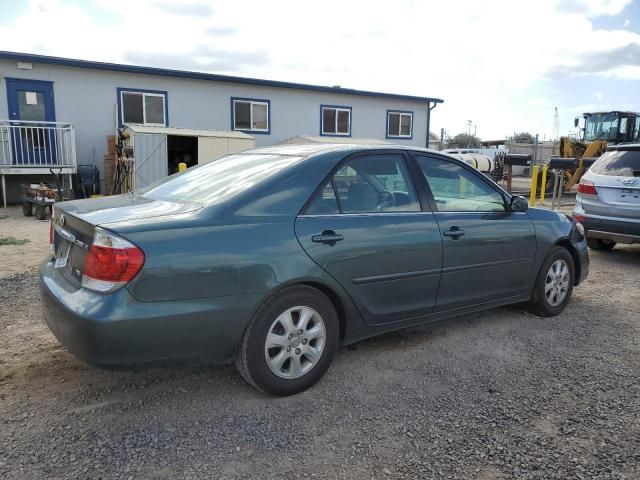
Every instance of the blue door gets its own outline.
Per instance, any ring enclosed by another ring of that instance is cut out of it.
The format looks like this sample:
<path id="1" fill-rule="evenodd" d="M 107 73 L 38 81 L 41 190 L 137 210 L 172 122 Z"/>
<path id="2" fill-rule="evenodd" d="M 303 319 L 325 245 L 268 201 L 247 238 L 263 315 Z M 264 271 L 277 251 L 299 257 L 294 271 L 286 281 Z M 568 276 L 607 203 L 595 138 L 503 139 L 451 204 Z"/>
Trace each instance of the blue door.
<path id="1" fill-rule="evenodd" d="M 24 166 L 52 165 L 56 164 L 56 131 L 53 125 L 42 122 L 55 122 L 55 112 L 52 82 L 6 78 L 8 100 L 9 116 L 12 125 L 11 144 L 13 155 L 13 165 Z"/>

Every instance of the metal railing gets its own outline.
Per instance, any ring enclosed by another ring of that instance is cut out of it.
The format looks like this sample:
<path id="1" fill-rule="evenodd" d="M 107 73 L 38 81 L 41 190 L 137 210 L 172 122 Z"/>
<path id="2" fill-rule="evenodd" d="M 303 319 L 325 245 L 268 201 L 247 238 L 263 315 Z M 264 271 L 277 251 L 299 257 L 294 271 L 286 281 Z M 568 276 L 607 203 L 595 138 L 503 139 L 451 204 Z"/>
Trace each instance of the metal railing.
<path id="1" fill-rule="evenodd" d="M 0 167 L 32 168 L 41 167 L 76 167 L 75 133 L 72 124 L 63 122 L 55 122 L 11 120 L 0 120 Z"/>

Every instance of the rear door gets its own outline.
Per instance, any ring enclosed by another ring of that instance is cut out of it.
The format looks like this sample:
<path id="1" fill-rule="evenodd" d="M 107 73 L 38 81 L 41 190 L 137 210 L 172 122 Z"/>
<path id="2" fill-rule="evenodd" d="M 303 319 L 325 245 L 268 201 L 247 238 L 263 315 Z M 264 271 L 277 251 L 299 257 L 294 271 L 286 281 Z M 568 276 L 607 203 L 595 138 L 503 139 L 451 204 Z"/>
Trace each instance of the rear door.
<path id="1" fill-rule="evenodd" d="M 453 309 L 521 296 L 530 284 L 533 262 L 536 250 L 536 239 L 533 224 L 526 213 L 507 211 L 504 198 L 497 187 L 477 171 L 458 162 L 441 157 L 425 155 L 416 155 L 416 161 L 428 185 L 429 194 L 442 237 L 443 251 L 443 267 L 435 312 Z"/>
<path id="2" fill-rule="evenodd" d="M 354 301 L 366 322 L 373 324 L 385 323 L 428 314 L 433 311 L 440 274 L 442 255 L 442 246 L 438 226 L 433 213 L 422 209 L 404 155 L 400 153 L 354 155 L 343 163 L 335 174 L 320 188 L 303 213 L 296 219 L 295 230 L 300 243 L 312 259 L 342 285 Z"/>

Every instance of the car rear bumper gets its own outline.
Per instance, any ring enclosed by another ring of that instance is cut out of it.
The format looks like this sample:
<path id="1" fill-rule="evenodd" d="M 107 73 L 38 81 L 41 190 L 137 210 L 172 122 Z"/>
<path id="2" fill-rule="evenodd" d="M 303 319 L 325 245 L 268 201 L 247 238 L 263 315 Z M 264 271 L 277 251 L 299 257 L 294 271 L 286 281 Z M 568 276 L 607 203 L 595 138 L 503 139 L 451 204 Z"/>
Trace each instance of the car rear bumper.
<path id="1" fill-rule="evenodd" d="M 223 363 L 233 357 L 247 323 L 261 299 L 261 295 L 231 296 L 214 299 L 205 299 L 165 302 L 137 302 L 125 288 L 107 296 L 82 289 L 73 288 L 53 267 L 53 262 L 46 260 L 40 265 L 40 286 L 44 318 L 51 331 L 65 348 L 82 360 L 95 365 L 124 365 L 184 357 L 197 357 L 211 363 Z"/>
<path id="2" fill-rule="evenodd" d="M 640 221 L 628 219 L 614 219 L 605 217 L 588 215 L 580 212 L 574 212 L 574 214 L 578 214 L 583 218 L 579 219 L 585 228 L 587 237 L 592 238 L 608 239 L 620 243 L 640 243 Z"/>

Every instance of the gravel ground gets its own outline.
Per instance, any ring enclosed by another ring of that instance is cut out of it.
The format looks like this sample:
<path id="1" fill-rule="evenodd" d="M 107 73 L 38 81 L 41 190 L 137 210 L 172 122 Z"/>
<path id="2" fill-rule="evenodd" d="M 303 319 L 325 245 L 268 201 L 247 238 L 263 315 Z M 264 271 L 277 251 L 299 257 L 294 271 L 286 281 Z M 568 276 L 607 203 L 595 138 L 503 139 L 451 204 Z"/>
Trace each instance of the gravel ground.
<path id="1" fill-rule="evenodd" d="M 341 350 L 325 378 L 312 390 L 290 398 L 267 398 L 248 387 L 231 366 L 213 368 L 178 365 L 123 371 L 100 370 L 81 363 L 59 346 L 42 321 L 34 270 L 0 280 L 0 479 L 113 478 L 325 478 L 329 479 L 434 478 L 640 478 L 640 318 L 637 305 L 640 281 L 640 246 L 617 248 L 611 253 L 592 252 L 592 266 L 589 280 L 574 291 L 573 301 L 559 318 L 542 319 L 528 314 L 518 307 L 510 307 L 379 337 Z"/>
<path id="2" fill-rule="evenodd" d="M 0 208 L 0 238 L 12 237 L 18 240 L 27 242 L 20 245 L 0 245 L 0 278 L 12 276 L 38 264 L 46 255 L 49 250 L 48 240 L 49 232 L 49 217 L 42 222 L 33 217 L 23 217 L 22 206 L 12 206 L 6 209 Z"/>

